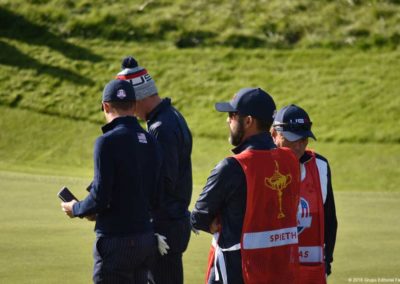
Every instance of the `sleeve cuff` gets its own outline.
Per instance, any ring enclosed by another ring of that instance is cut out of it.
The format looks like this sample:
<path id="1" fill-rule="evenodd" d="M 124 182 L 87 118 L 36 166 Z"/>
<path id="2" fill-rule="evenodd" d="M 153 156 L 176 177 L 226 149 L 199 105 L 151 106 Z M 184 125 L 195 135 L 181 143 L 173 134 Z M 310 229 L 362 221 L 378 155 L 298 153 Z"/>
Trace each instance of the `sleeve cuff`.
<path id="1" fill-rule="evenodd" d="M 83 217 L 79 216 L 78 210 L 79 212 L 79 203 L 81 202 L 76 202 L 78 203 L 73 204 L 72 211 L 73 217 L 78 217 L 82 218 Z"/>

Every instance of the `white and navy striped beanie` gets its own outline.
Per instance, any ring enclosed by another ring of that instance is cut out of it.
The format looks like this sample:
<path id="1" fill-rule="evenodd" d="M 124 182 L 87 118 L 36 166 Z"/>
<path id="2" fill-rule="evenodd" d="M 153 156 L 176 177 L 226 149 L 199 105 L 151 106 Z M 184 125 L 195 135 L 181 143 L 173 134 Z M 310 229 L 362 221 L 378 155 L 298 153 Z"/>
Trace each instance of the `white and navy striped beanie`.
<path id="1" fill-rule="evenodd" d="M 131 83 L 135 90 L 136 100 L 141 100 L 145 98 L 153 95 L 158 94 L 158 92 L 154 81 L 150 75 L 145 68 L 139 66 L 136 60 L 133 57 L 129 56 L 123 59 L 121 67 L 122 71 L 118 73 L 116 78 L 121 80 L 125 80 Z"/>

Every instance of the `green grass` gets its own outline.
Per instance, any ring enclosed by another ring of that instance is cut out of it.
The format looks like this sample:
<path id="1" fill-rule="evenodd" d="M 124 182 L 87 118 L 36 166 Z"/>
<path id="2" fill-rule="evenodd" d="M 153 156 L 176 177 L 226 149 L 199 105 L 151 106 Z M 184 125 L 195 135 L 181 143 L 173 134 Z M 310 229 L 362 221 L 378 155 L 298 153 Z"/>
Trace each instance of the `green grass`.
<path id="1" fill-rule="evenodd" d="M 400 260 L 398 256 L 400 252 L 400 248 L 398 236 L 400 227 L 398 216 L 400 212 L 397 205 L 400 200 L 400 196 L 398 193 L 366 192 L 337 192 L 336 196 L 337 212 L 339 225 L 337 241 L 334 258 L 333 269 L 332 283 L 347 283 L 347 279 L 351 277 L 388 278 L 398 278 L 398 267 L 400 267 Z"/>
<path id="2" fill-rule="evenodd" d="M 214 46 L 222 45 L 226 46 L 251 48 L 258 47 L 270 47 L 281 48 L 321 46 L 335 48 L 354 46 L 362 49 L 385 46 L 396 48 L 400 44 L 399 19 L 400 4 L 398 0 L 380 0 L 376 1 L 344 0 L 335 1 L 327 0 L 316 1 L 308 0 L 289 1 L 277 0 L 264 1 L 234 0 L 213 1 L 191 0 L 128 1 L 46 0 L 3 0 L 0 12 L 1 25 L 0 34 L 13 38 L 21 38 L 35 41 L 35 37 L 39 34 L 45 39 L 53 38 L 54 35 L 61 37 L 100 38 L 108 40 L 120 40 L 144 42 L 164 41 L 179 47 Z M 43 30 L 49 31 L 43 36 Z"/>
<path id="3" fill-rule="evenodd" d="M 49 115 L 39 114 L 26 110 L 12 109 L 0 106 L 1 118 L 0 125 L 0 169 L 12 171 L 69 176 L 78 176 L 90 179 L 93 173 L 92 150 L 96 137 L 101 134 L 100 125 L 83 121 L 76 121 L 66 118 L 59 118 Z M 330 160 L 332 169 L 333 185 L 335 190 L 370 191 L 398 191 L 398 185 L 400 181 L 400 144 L 361 143 L 342 143 L 320 142 L 310 142 L 310 146 Z M 218 115 L 222 138 L 214 139 L 195 136 L 192 159 L 194 182 L 196 187 L 203 187 L 212 168 L 223 158 L 229 156 L 231 147 L 227 140 L 228 132 L 224 114 Z"/>
<path id="4" fill-rule="evenodd" d="M 0 123 L 0 127 L 3 131 L 0 132 L 0 168 L 26 172 L 43 173 L 50 172 L 53 174 L 87 176 L 92 174 L 92 154 L 94 142 L 97 136 L 101 133 L 100 126 L 95 124 L 83 121 L 76 121 L 66 118 L 60 118 L 55 116 L 39 114 L 31 111 L 16 109 L 12 109 L 5 107 L 0 107 L 2 111 Z"/>
<path id="5" fill-rule="evenodd" d="M 339 218 L 339 235 L 331 283 L 346 283 L 351 277 L 398 277 L 399 257 L 399 216 L 400 152 L 400 98 L 398 91 L 400 68 L 399 0 L 249 1 L 243 0 L 207 1 L 133 1 L 41 0 L 17 1 L 0 0 L 0 200 L 4 201 L 0 209 L 0 283 L 89 283 L 91 276 L 91 248 L 94 237 L 92 224 L 79 220 L 69 220 L 62 214 L 55 193 L 65 183 L 81 198 L 85 195 L 84 188 L 92 176 L 92 147 L 104 121 L 100 109 L 101 92 L 105 84 L 119 71 L 121 58 L 133 54 L 153 77 L 162 97 L 172 97 L 174 104 L 185 116 L 194 135 L 193 164 L 194 188 L 192 206 L 216 163 L 230 154 L 224 115 L 216 112 L 213 106 L 215 102 L 228 100 L 243 86 L 260 86 L 272 94 L 279 108 L 293 102 L 309 111 L 318 140 L 310 145 L 330 160 Z M 207 234 L 193 237 L 184 259 L 186 283 L 202 283 L 210 239 Z"/>
<path id="6" fill-rule="evenodd" d="M 161 96 L 171 96 L 175 104 L 187 118 L 193 132 L 198 137 L 224 138 L 224 125 L 221 121 L 221 116 L 214 109 L 214 102 L 230 99 L 240 88 L 248 86 L 260 86 L 272 94 L 279 108 L 292 102 L 301 105 L 309 112 L 319 141 L 345 142 L 400 143 L 400 126 L 397 122 L 400 118 L 400 97 L 397 93 L 397 79 L 400 75 L 400 53 L 395 51 L 384 51 L 379 50 L 364 52 L 354 49 L 337 52 L 325 49 L 311 50 L 292 50 L 286 51 L 258 49 L 250 50 L 223 48 L 182 50 L 160 44 L 142 45 L 133 43 L 92 41 L 71 41 L 75 46 L 101 54 L 103 60 L 96 62 L 71 59 L 49 47 L 33 45 L 13 40 L 0 40 L 0 44 L 6 45 L 5 53 L 0 53 L 0 104 L 63 117 L 100 123 L 104 120 L 99 110 L 102 88 L 119 70 L 121 58 L 127 54 L 133 54 L 155 79 Z"/>
<path id="7" fill-rule="evenodd" d="M 0 210 L 1 233 L 0 238 L 0 283 L 90 283 L 93 263 L 91 255 L 94 236 L 92 223 L 78 219 L 70 219 L 61 211 L 56 193 L 61 186 L 67 184 L 80 199 L 86 195 L 84 188 L 90 180 L 80 178 L 24 174 L 0 171 L 0 199 L 2 203 Z M 339 228 L 333 266 L 333 274 L 330 278 L 330 283 L 347 283 L 347 279 L 353 277 L 373 278 L 398 277 L 400 241 L 397 237 L 400 233 L 399 208 L 400 194 L 396 192 L 350 192 L 339 191 L 335 193 Z M 193 234 L 188 249 L 184 256 L 185 283 L 195 284 L 203 282 L 211 236 L 202 232 L 199 236 Z M 201 188 L 196 187 L 196 193 Z"/>
<path id="8" fill-rule="evenodd" d="M 93 237 L 92 232 L 93 224 L 76 221 L 71 223 L 60 211 L 60 203 L 55 194 L 64 183 L 71 184 L 72 188 L 77 189 L 77 184 L 82 187 L 84 183 L 80 180 L 47 176 L 24 175 L 8 173 L 1 173 L 0 198 L 3 202 L 0 211 L 1 234 L 0 249 L 1 253 L 0 262 L 0 282 L 5 283 L 59 283 L 65 281 L 69 283 L 88 283 L 90 279 L 90 270 L 88 266 L 91 259 L 91 250 L 90 243 Z M 83 191 L 75 191 L 81 198 Z M 67 271 L 74 271 L 74 273 L 67 273 Z"/>

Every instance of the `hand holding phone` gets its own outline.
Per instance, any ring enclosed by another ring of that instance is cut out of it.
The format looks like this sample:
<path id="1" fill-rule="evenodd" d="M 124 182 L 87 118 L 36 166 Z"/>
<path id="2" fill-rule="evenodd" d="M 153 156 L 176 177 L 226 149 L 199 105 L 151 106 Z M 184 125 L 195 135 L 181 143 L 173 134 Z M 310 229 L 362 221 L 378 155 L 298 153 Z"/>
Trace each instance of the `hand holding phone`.
<path id="1" fill-rule="evenodd" d="M 60 199 L 65 202 L 69 202 L 73 200 L 79 201 L 72 193 L 68 188 L 64 186 L 57 194 Z"/>

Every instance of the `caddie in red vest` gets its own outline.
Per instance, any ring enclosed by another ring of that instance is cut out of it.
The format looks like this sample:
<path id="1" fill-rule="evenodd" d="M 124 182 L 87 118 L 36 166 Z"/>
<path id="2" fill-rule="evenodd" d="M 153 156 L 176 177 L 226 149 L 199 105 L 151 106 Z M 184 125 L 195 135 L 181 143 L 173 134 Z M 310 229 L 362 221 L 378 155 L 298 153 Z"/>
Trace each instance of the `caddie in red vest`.
<path id="1" fill-rule="evenodd" d="M 297 210 L 299 201 L 300 179 L 300 169 L 298 160 L 290 149 L 276 147 L 269 132 L 276 108 L 272 97 L 260 88 L 246 88 L 240 90 L 230 102 L 215 104 L 217 111 L 228 113 L 227 121 L 230 131 L 230 143 L 236 147 L 232 150 L 235 155 L 224 159 L 214 168 L 190 215 L 193 228 L 214 234 L 209 260 L 209 265 L 206 277 L 206 283 L 253 284 L 277 284 L 298 283 L 298 249 Z"/>
<path id="2" fill-rule="evenodd" d="M 301 108 L 295 105 L 290 105 L 281 109 L 276 115 L 271 132 L 277 146 L 282 147 L 287 147 L 292 149 L 300 161 L 301 169 L 301 183 L 300 200 L 298 212 L 299 253 L 300 267 L 300 283 L 309 284 L 325 284 L 327 277 L 331 272 L 331 265 L 336 238 L 337 226 L 334 198 L 332 189 L 330 168 L 327 160 L 322 156 L 310 150 L 306 150 L 309 137 L 316 139 L 311 130 L 312 123 L 307 113 Z"/>

